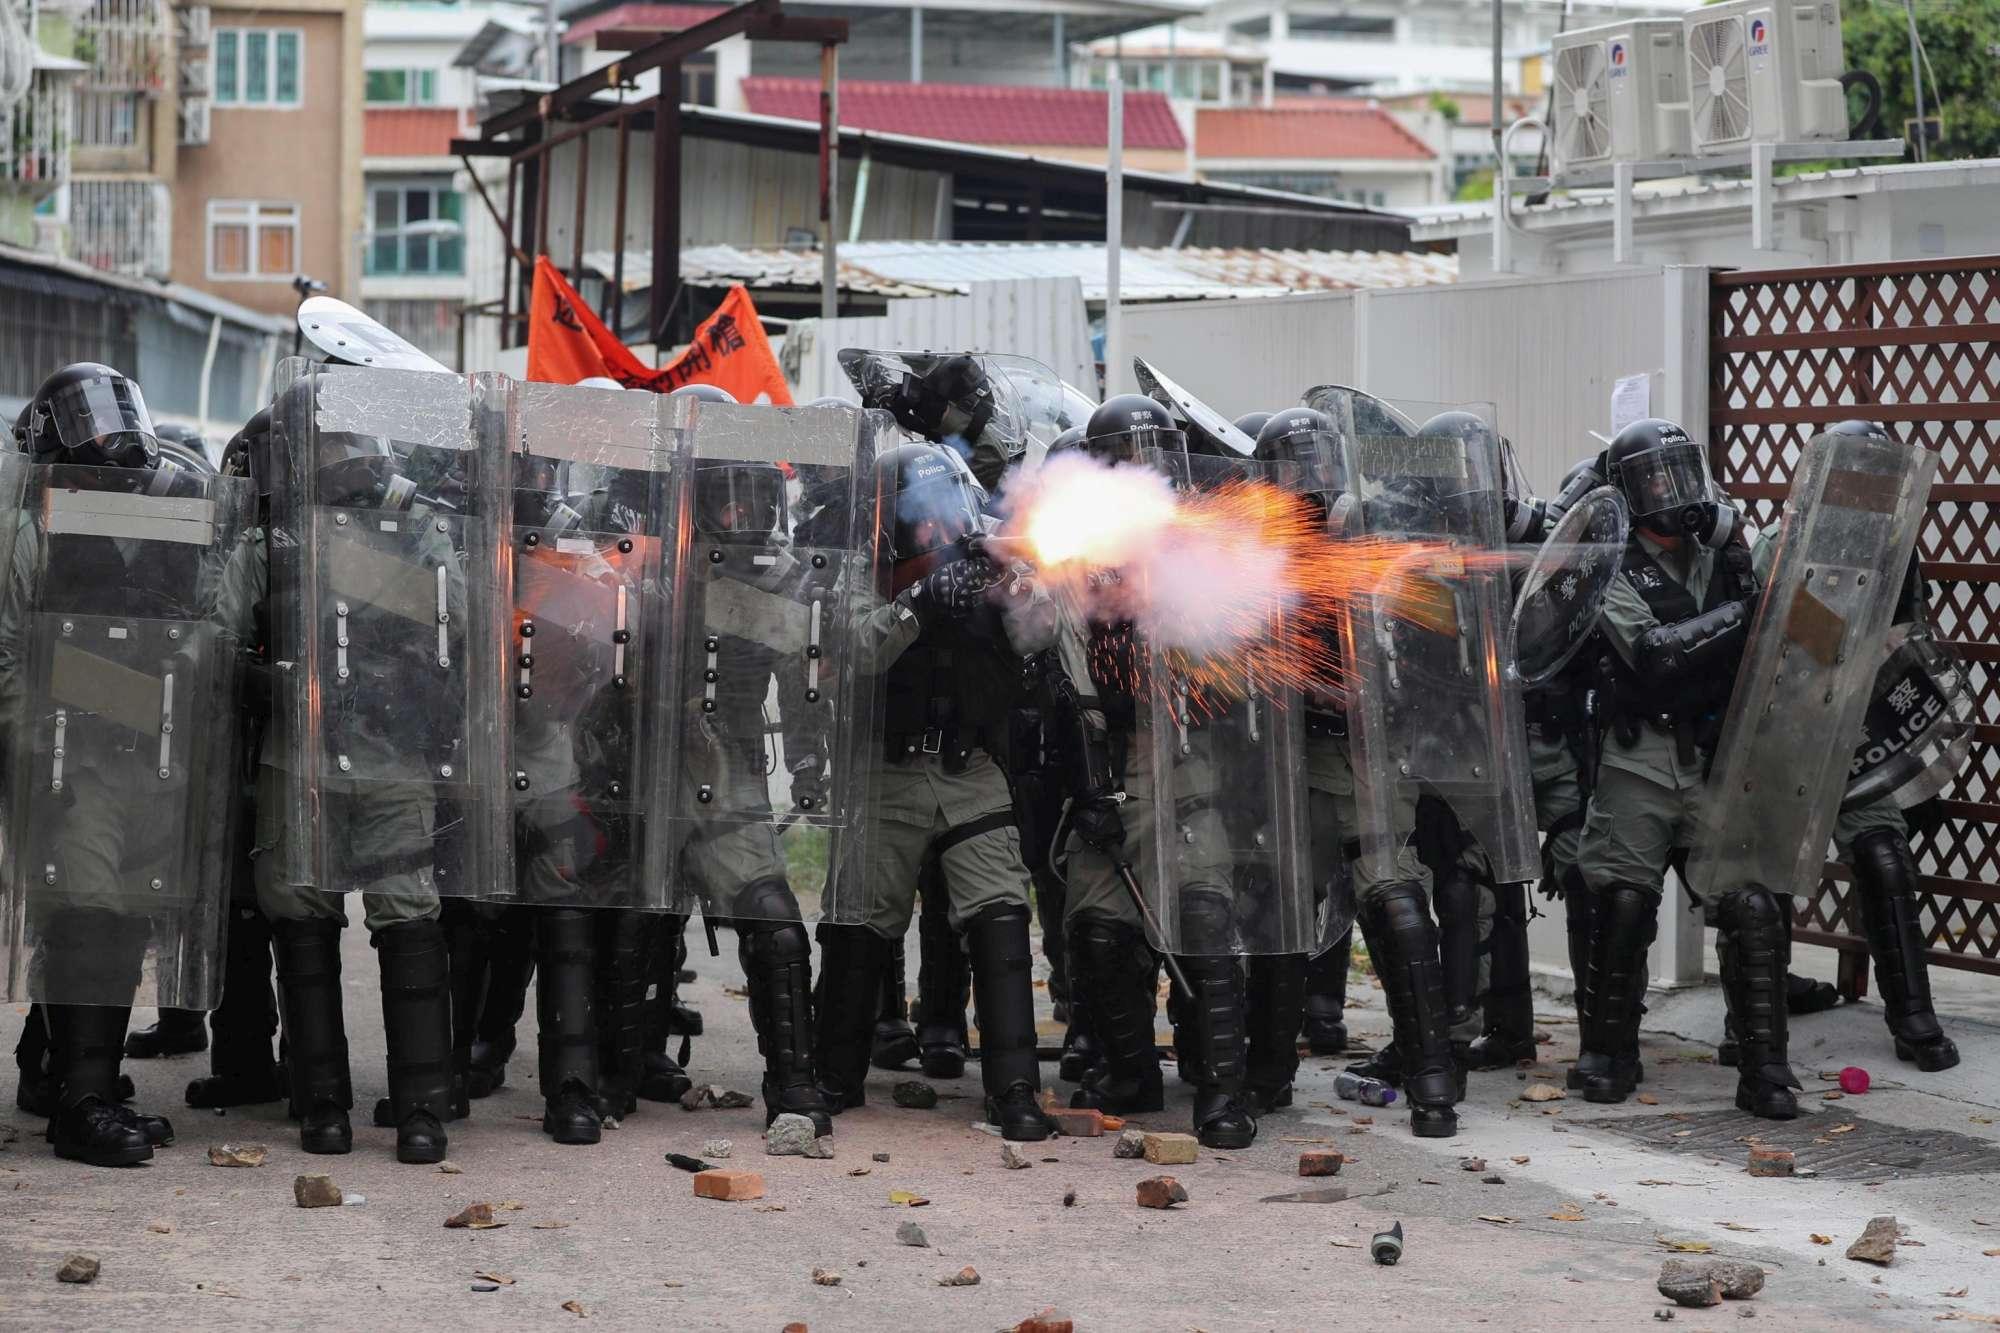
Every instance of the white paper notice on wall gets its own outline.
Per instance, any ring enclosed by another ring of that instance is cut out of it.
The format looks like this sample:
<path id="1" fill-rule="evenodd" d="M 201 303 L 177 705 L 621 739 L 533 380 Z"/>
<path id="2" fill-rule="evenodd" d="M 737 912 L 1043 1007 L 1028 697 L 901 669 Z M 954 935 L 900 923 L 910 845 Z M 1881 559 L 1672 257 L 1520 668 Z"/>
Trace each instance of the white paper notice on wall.
<path id="1" fill-rule="evenodd" d="M 1614 437 L 1628 425 L 1652 415 L 1650 405 L 1651 377 L 1647 372 L 1619 377 L 1615 382 L 1611 396 L 1610 434 Z"/>

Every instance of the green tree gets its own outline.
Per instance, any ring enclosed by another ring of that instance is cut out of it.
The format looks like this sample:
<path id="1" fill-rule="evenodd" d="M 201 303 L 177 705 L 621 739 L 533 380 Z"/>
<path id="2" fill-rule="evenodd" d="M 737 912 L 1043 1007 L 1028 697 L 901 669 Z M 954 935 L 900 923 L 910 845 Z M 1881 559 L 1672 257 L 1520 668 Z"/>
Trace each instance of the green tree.
<path id="1" fill-rule="evenodd" d="M 1932 159 L 2000 156 L 2000 94 L 1995 87 L 1996 72 L 2000 72 L 2000 5 L 1991 0 L 1917 0 L 1916 26 L 1929 62 L 1924 89 L 1926 118 L 1942 120 L 1942 142 L 1931 140 L 1928 153 Z M 1884 137 L 1903 137 L 1905 124 L 1915 118 L 1915 99 L 1907 16 L 1902 5 L 1884 0 L 1848 0 L 1843 9 L 1843 41 L 1848 68 L 1867 70 L 1880 82 L 1883 97 L 1882 124 Z M 1861 104 L 1858 92 L 1849 104 L 1857 112 Z"/>

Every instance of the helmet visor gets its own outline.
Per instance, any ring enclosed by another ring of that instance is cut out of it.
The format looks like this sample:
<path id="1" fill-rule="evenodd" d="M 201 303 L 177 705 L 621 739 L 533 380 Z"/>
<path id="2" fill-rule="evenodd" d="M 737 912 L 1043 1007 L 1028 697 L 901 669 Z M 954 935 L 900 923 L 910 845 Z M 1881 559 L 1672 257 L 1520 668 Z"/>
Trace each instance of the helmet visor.
<path id="1" fill-rule="evenodd" d="M 947 547 L 971 535 L 977 529 L 982 511 L 969 474 L 955 467 L 943 475 L 918 482 L 899 491 L 895 498 L 894 548 L 889 557 L 898 562 Z"/>
<path id="2" fill-rule="evenodd" d="M 729 464 L 701 467 L 696 474 L 696 518 L 698 530 L 711 537 L 749 540 L 766 539 L 781 530 L 785 513 L 785 475 L 776 467 L 762 465 Z"/>
<path id="3" fill-rule="evenodd" d="M 1635 520 L 1677 511 L 1712 498 L 1705 455 L 1691 440 L 1675 440 L 1650 447 L 1626 457 L 1618 463 L 1619 483 Z"/>
<path id="4" fill-rule="evenodd" d="M 141 465 L 157 453 L 156 432 L 138 385 L 128 379 L 97 378 L 63 385 L 44 400 L 43 406 L 54 434 L 66 452 L 73 454 L 96 454 L 124 465 Z"/>
<path id="5" fill-rule="evenodd" d="M 1271 442 L 1267 451 L 1271 478 L 1275 484 L 1293 493 L 1326 497 L 1343 492 L 1346 488 L 1344 459 L 1337 433 L 1321 426 L 1287 431 Z"/>
<path id="6" fill-rule="evenodd" d="M 1183 454 L 1187 452 L 1187 439 L 1185 433 L 1177 427 L 1161 425 L 1144 425 L 1087 438 L 1085 445 L 1087 451 L 1101 460 L 1113 464 L 1144 461 L 1152 450 L 1168 454 Z"/>

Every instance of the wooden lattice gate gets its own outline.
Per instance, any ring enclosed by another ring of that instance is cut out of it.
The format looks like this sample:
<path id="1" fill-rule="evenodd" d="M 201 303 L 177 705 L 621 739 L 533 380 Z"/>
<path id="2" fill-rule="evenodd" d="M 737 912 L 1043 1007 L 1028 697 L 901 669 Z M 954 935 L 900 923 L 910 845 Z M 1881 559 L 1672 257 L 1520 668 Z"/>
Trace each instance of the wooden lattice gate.
<path id="1" fill-rule="evenodd" d="M 1924 915 L 1932 963 L 2000 975 L 2000 724 L 2000 484 L 2000 256 L 1713 275 L 1710 302 L 1711 449 L 1715 473 L 1731 494 L 1750 502 L 1759 523 L 1774 523 L 1800 449 L 1818 427 L 1850 416 L 1872 419 L 1940 453 L 1940 463 L 1920 544 L 1936 627 L 1969 664 L 1981 718 L 1970 760 L 1943 802 L 1944 826 L 1915 846 L 1924 877 Z M 1827 877 L 1798 923 L 1797 940 L 1842 949 L 1842 981 L 1851 994 L 1865 989 L 1866 953 L 1845 867 L 1829 864 Z"/>

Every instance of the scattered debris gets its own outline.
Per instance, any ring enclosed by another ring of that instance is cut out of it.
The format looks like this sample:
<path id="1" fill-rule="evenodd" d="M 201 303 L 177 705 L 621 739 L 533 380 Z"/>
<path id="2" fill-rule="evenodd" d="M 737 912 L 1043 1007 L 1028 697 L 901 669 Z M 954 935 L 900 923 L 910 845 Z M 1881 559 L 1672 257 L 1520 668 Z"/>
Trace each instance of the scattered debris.
<path id="1" fill-rule="evenodd" d="M 1871 1078 L 1867 1070 L 1857 1066 L 1847 1066 L 1840 1070 L 1838 1080 L 1842 1091 L 1849 1094 L 1866 1094 L 1871 1088 Z"/>
<path id="2" fill-rule="evenodd" d="M 1651 1093 L 1644 1092 L 1637 1094 L 1635 1099 L 1639 1104 L 1648 1105 L 1658 1105 L 1659 1101 L 1658 1097 Z"/>
<path id="3" fill-rule="evenodd" d="M 764 1196 L 765 1182 L 761 1174 L 753 1171 L 721 1168 L 712 1168 L 696 1173 L 693 1178 L 694 1196 L 725 1201 L 743 1201 L 759 1199 Z"/>
<path id="4" fill-rule="evenodd" d="M 1791 1150 L 1753 1144 L 1749 1151 L 1747 1173 L 1755 1177 L 1778 1178 L 1794 1176 L 1795 1170 L 1795 1155 Z"/>
<path id="5" fill-rule="evenodd" d="M 545 1230 L 566 1229 L 571 1225 L 569 1221 L 557 1220 L 545 1220 L 533 1223 L 530 1229 Z"/>
<path id="6" fill-rule="evenodd" d="M 585 1307 L 578 1301 L 573 1299 L 562 1303 L 560 1308 L 581 1318 L 588 1316 Z"/>
<path id="7" fill-rule="evenodd" d="M 1029 1169 L 1034 1163 L 1013 1142 L 1002 1142 L 1001 1162 L 1004 1168 L 1012 1170 Z"/>
<path id="8" fill-rule="evenodd" d="M 469 1285 L 469 1291 L 476 1293 L 491 1293 L 496 1292 L 501 1288 L 496 1284 L 485 1282 L 474 1282 Z"/>
<path id="9" fill-rule="evenodd" d="M 1063 1206 L 1067 1208 L 1076 1206 L 1078 1199 L 1078 1194 L 1074 1186 L 1066 1187 L 1062 1200 Z"/>
<path id="10" fill-rule="evenodd" d="M 338 1207 L 342 1202 L 342 1192 L 328 1174 L 305 1174 L 294 1177 L 294 1195 L 297 1206 L 303 1208 Z"/>
<path id="11" fill-rule="evenodd" d="M 1894 1260 L 1899 1227 L 1894 1216 L 1885 1215 L 1871 1218 L 1860 1237 L 1847 1248 L 1846 1255 L 1848 1259 L 1885 1266 L 1890 1265 Z"/>
<path id="12" fill-rule="evenodd" d="M 1713 1252 L 1713 1245 L 1706 1240 L 1677 1239 L 1662 1235 L 1656 1235 L 1654 1240 L 1669 1250 L 1678 1253 L 1708 1254 Z"/>
<path id="13" fill-rule="evenodd" d="M 1560 1210 L 1548 1215 L 1549 1219 L 1561 1222 L 1580 1222 L 1587 1219 L 1580 1204 L 1572 1202 L 1566 1202 Z"/>
<path id="14" fill-rule="evenodd" d="M 1520 1095 L 1520 1100 L 1537 1103 L 1566 1099 L 1566 1093 L 1563 1088 L 1547 1083 L 1534 1083 L 1525 1088 Z"/>
<path id="15" fill-rule="evenodd" d="M 439 1163 L 436 1169 L 438 1173 L 451 1175 L 462 1174 L 462 1168 L 454 1162 L 448 1159 Z"/>
<path id="16" fill-rule="evenodd" d="M 155 1221 L 148 1224 L 147 1231 L 153 1234 L 172 1234 L 174 1228 L 171 1223 L 164 1221 Z"/>
<path id="17" fill-rule="evenodd" d="M 1046 1307 L 1013 1326 L 1009 1333 L 1074 1333 L 1075 1326 L 1073 1320 L 1053 1307 Z"/>
<path id="18" fill-rule="evenodd" d="M 702 1157 L 718 1160 L 725 1160 L 729 1158 L 733 1150 L 733 1141 L 725 1138 L 706 1139 L 702 1146 Z"/>
<path id="19" fill-rule="evenodd" d="M 1818 1233 L 1809 1233 L 1809 1239 L 1813 1244 L 1823 1246 L 1830 1246 L 1833 1242 L 1833 1237 Z"/>
<path id="20" fill-rule="evenodd" d="M 1298 1174 L 1303 1177 L 1328 1177 L 1338 1175 L 1344 1162 L 1344 1155 L 1337 1151 L 1310 1150 L 1300 1154 L 1298 1161 Z"/>
<path id="21" fill-rule="evenodd" d="M 1189 1196 L 1186 1190 L 1174 1176 L 1157 1176 L 1143 1179 L 1137 1184 L 1137 1202 L 1139 1206 L 1154 1209 L 1167 1209 L 1178 1203 L 1187 1201 Z"/>
<path id="22" fill-rule="evenodd" d="M 1668 1260 L 1668 1269 L 1664 1267 L 1656 1285 L 1660 1294 L 1687 1308 L 1704 1308 L 1719 1305 L 1723 1299 L 1720 1283 L 1704 1270 L 1692 1269 L 1670 1272 L 1669 1268 L 1677 1261 Z"/>
<path id="23" fill-rule="evenodd" d="M 920 1248 L 929 1248 L 929 1242 L 923 1229 L 916 1222 L 906 1221 L 898 1225 L 896 1232 L 896 1240 L 901 1245 Z"/>
<path id="24" fill-rule="evenodd" d="M 1461 1158 L 1459 1165 L 1461 1170 L 1471 1173 L 1485 1172 L 1487 1164 L 1484 1158 L 1473 1156 Z"/>
<path id="25" fill-rule="evenodd" d="M 1121 1132 L 1114 1146 L 1114 1157 L 1125 1159 L 1141 1159 L 1144 1155 L 1144 1132 L 1136 1129 L 1127 1129 Z"/>
<path id="26" fill-rule="evenodd" d="M 222 1167 L 256 1168 L 264 1165 L 268 1157 L 268 1147 L 261 1144 L 234 1145 L 225 1143 L 211 1146 L 208 1151 L 208 1159 L 211 1165 Z"/>
<path id="27" fill-rule="evenodd" d="M 1146 1132 L 1143 1136 L 1143 1158 L 1149 1163 L 1157 1165 L 1172 1165 L 1193 1164 L 1198 1160 L 1199 1140 L 1191 1134 L 1165 1132 Z"/>
<path id="28" fill-rule="evenodd" d="M 1341 1248 L 1360 1249 L 1362 1245 L 1361 1241 L 1338 1238 L 1331 1238 L 1328 1243 L 1335 1247 Z"/>
<path id="29" fill-rule="evenodd" d="M 1969 1287 L 1963 1286 L 1946 1290 L 1939 1293 L 1940 1296 L 1953 1299 L 1962 1298 L 1969 1294 Z"/>
<path id="30" fill-rule="evenodd" d="M 935 1087 L 919 1080 L 904 1080 L 896 1083 L 892 1089 L 892 1100 L 894 1105 L 908 1109 L 933 1109 L 938 1105 L 939 1097 Z"/>
<path id="31" fill-rule="evenodd" d="M 100 1259 L 93 1255 L 78 1253 L 72 1253 L 65 1258 L 56 1275 L 59 1282 L 73 1284 L 86 1284 L 95 1280 L 100 1271 Z"/>
<path id="32" fill-rule="evenodd" d="M 691 1087 L 680 1099 L 681 1108 L 686 1111 L 697 1111 L 705 1108 L 722 1109 L 738 1109 L 754 1106 L 754 1099 L 750 1094 L 713 1084 L 704 1084 Z"/>
<path id="33" fill-rule="evenodd" d="M 515 1279 L 510 1276 L 491 1271 L 477 1270 L 472 1276 L 477 1280 L 491 1283 L 501 1286 L 510 1286 L 515 1284 Z"/>
<path id="34" fill-rule="evenodd" d="M 1098 1137 L 1104 1134 L 1104 1118 L 1101 1111 L 1094 1108 L 1058 1108 L 1048 1113 L 1060 1134 L 1071 1137 Z"/>
<path id="35" fill-rule="evenodd" d="M 714 1169 L 711 1164 L 699 1158 L 673 1152 L 669 1152 L 664 1155 L 667 1162 L 679 1169 L 693 1173 Z"/>
<path id="36" fill-rule="evenodd" d="M 892 1156 L 887 1152 L 876 1152 L 871 1155 L 871 1161 L 880 1164 L 886 1164 L 890 1162 Z"/>
<path id="37" fill-rule="evenodd" d="M 937 1284 L 944 1287 L 965 1287 L 979 1285 L 980 1276 L 976 1269 L 969 1265 L 962 1268 L 957 1273 L 942 1276 L 937 1279 Z"/>
<path id="38" fill-rule="evenodd" d="M 1703 1282 L 1712 1283 L 1721 1299 L 1746 1300 L 1755 1296 L 1764 1286 L 1767 1274 L 1761 1266 L 1746 1261 L 1722 1258 L 1690 1259 L 1670 1258 L 1663 1262 L 1658 1288 L 1661 1293 L 1684 1305 L 1695 1303 L 1680 1298 L 1670 1286 L 1698 1289 Z M 1698 1304 L 1709 1305 L 1715 1302 L 1703 1300 Z"/>
<path id="39" fill-rule="evenodd" d="M 927 1198 L 908 1190 L 894 1190 L 889 1193 L 889 1201 L 893 1204 L 910 1207 L 920 1207 L 927 1206 L 930 1202 Z"/>
<path id="40" fill-rule="evenodd" d="M 812 1282 L 816 1285 L 831 1287 L 840 1286 L 843 1277 L 838 1271 L 816 1266 L 812 1272 Z"/>
<path id="41" fill-rule="evenodd" d="M 1497 1225 L 1509 1225 L 1517 1223 L 1519 1219 L 1511 1216 L 1501 1215 L 1479 1215 L 1476 1220 Z"/>
<path id="42" fill-rule="evenodd" d="M 1506 1183 L 1503 1177 L 1496 1173 L 1482 1176 L 1481 1183 L 1489 1185 L 1503 1185 Z"/>
<path id="43" fill-rule="evenodd" d="M 1517 1166 L 1529 1164 L 1531 1158 L 1527 1155 L 1515 1155 L 1510 1158 L 1510 1161 Z"/>
<path id="44" fill-rule="evenodd" d="M 814 1123 L 809 1117 L 793 1113 L 782 1113 L 774 1118 L 765 1133 L 766 1153 L 771 1156 L 798 1156 L 817 1159 L 830 1159 L 834 1157 L 833 1145 L 818 1136 Z"/>
<path id="45" fill-rule="evenodd" d="M 1404 1245 L 1403 1231 L 1398 1220 L 1387 1230 L 1376 1233 L 1371 1240 L 1370 1249 L 1371 1256 L 1377 1264 L 1384 1266 L 1394 1266 L 1402 1256 Z"/>
<path id="46" fill-rule="evenodd" d="M 494 1206 L 485 1202 L 474 1202 L 444 1221 L 443 1226 L 448 1229 L 492 1229 L 505 1226 L 506 1222 L 494 1219 Z"/>

